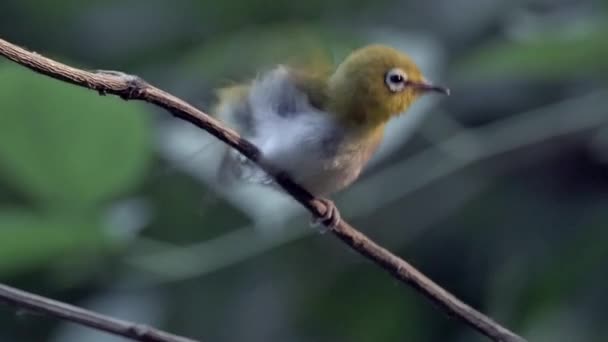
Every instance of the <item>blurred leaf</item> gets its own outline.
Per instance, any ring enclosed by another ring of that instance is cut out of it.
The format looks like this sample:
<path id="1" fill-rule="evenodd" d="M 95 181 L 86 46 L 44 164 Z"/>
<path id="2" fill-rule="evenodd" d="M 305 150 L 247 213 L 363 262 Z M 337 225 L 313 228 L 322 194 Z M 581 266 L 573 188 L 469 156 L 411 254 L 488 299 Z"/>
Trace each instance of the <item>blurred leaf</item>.
<path id="1" fill-rule="evenodd" d="M 509 243 L 522 250 L 515 255 L 510 256 L 494 275 L 492 294 L 493 307 L 497 312 L 496 317 L 510 317 L 504 321 L 512 321 L 514 326 L 525 326 L 530 327 L 551 317 L 552 313 L 560 312 L 563 307 L 569 307 L 571 311 L 575 309 L 570 303 L 578 302 L 576 309 L 580 309 L 584 302 L 581 298 L 587 298 L 595 286 L 605 287 L 608 278 L 601 276 L 608 259 L 608 233 L 605 229 L 605 223 L 608 219 L 606 212 L 606 205 L 598 201 L 596 208 L 590 203 L 576 204 L 573 195 L 567 208 L 562 211 L 567 215 L 559 220 L 569 226 L 568 218 L 583 213 L 582 218 L 578 218 L 575 228 L 566 237 L 562 227 L 556 224 L 547 227 L 555 233 L 555 237 L 547 237 L 542 241 L 546 246 L 533 245 L 536 251 L 522 243 Z M 504 218 L 498 218 L 498 221 L 509 221 Z M 517 224 L 511 222 L 511 226 L 522 226 Z M 529 219 L 532 215 L 521 215 Z M 592 322 L 591 318 L 586 318 L 586 322 Z M 536 209 L 537 213 L 543 211 Z"/>
<path id="2" fill-rule="evenodd" d="M 547 33 L 528 41 L 507 41 L 495 42 L 473 52 L 462 60 L 456 67 L 456 72 L 462 77 L 532 77 L 552 79 L 565 79 L 580 75 L 594 75 L 608 73 L 608 45 L 605 38 L 608 34 L 608 26 L 600 25 L 575 37 L 571 37 L 558 33 Z"/>
<path id="3" fill-rule="evenodd" d="M 100 97 L 94 92 L 65 84 L 14 65 L 3 65 L 0 71 L 0 172 L 4 173 L 17 188 L 35 198 L 50 204 L 87 206 L 126 190 L 138 182 L 150 156 L 148 117 L 139 106 L 125 103 L 114 97 Z"/>
<path id="4" fill-rule="evenodd" d="M 57 22 L 59 20 L 68 20 L 83 10 L 83 2 L 76 0 L 65 0 L 54 2 L 42 2 L 30 0 L 16 2 L 23 12 L 28 14 L 30 20 L 38 20 L 45 23 Z M 89 6 L 94 5 L 95 2 L 102 2 L 98 0 L 96 1 L 90 1 L 86 4 Z M 111 2 L 107 0 L 103 2 Z M 111 0 L 115 2 L 117 0 Z"/>
<path id="5" fill-rule="evenodd" d="M 300 1 L 282 0 L 252 0 L 248 1 L 234 0 L 226 0 L 222 1 L 197 1 L 197 15 L 209 30 L 228 32 L 236 29 L 240 30 L 244 27 L 254 27 L 260 25 L 271 25 L 281 22 L 316 22 L 328 17 L 335 21 L 336 16 L 345 17 L 357 13 L 363 13 L 390 2 L 386 0 L 377 0 L 372 2 L 365 0 L 335 0 L 331 1 L 319 0 Z"/>
<path id="6" fill-rule="evenodd" d="M 89 255 L 109 246 L 110 240 L 102 234 L 101 230 L 93 224 L 79 220 L 41 217 L 24 211 L 4 210 L 0 212 L 0 274 L 4 275 L 29 270 L 67 259 L 77 260 L 83 254 Z"/>
<path id="7" fill-rule="evenodd" d="M 377 280 L 379 273 L 375 270 L 365 271 L 357 267 L 345 272 L 331 275 L 336 277 L 333 283 L 329 286 L 316 298 L 307 297 L 304 307 L 304 314 L 308 315 L 310 324 L 305 330 L 320 332 L 327 338 L 321 340 L 335 340 L 337 336 L 348 337 L 344 340 L 361 342 L 366 341 L 397 341 L 401 340 L 414 341 L 430 340 L 425 332 L 424 320 L 428 307 L 419 305 L 422 301 L 417 301 L 415 295 L 409 294 L 403 295 L 403 288 L 395 282 L 383 277 L 381 281 Z M 331 277 L 323 277 L 322 279 L 331 279 Z M 339 316 L 339 324 L 335 323 Z M 436 323 L 438 328 L 442 323 Z"/>
<path id="8" fill-rule="evenodd" d="M 608 259 L 608 233 L 605 228 L 608 217 L 604 209 L 594 214 L 589 222 L 582 222 L 575 235 L 559 248 L 559 255 L 546 263 L 541 271 L 537 273 L 536 277 L 530 279 L 530 284 L 527 289 L 522 295 L 520 309 L 525 313 L 521 317 L 539 318 L 555 309 L 559 304 L 563 305 L 589 286 L 601 280 L 597 276 L 603 270 Z"/>
<path id="9" fill-rule="evenodd" d="M 328 29 L 295 25 L 285 25 L 242 31 L 236 34 L 223 36 L 216 40 L 205 45 L 199 50 L 190 55 L 185 61 L 185 68 L 198 70 L 210 82 L 218 81 L 225 77 L 232 78 L 236 81 L 242 81 L 248 77 L 253 77 L 260 67 L 267 67 L 279 64 L 286 64 L 306 65 L 328 63 L 332 64 L 339 60 L 354 47 L 358 46 L 358 40 L 353 36 Z"/>

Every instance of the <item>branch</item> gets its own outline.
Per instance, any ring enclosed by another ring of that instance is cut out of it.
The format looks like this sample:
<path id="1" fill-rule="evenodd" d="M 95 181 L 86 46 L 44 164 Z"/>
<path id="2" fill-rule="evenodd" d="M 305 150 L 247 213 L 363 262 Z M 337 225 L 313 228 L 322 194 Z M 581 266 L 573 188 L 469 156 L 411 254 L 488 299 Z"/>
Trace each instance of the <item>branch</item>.
<path id="1" fill-rule="evenodd" d="M 0 284 L 0 302 L 10 305 L 36 312 L 50 315 L 56 317 L 95 329 L 131 339 L 136 341 L 149 342 L 198 342 L 194 340 L 174 335 L 143 325 L 116 319 L 50 299 L 29 293 L 4 285 Z"/>
<path id="2" fill-rule="evenodd" d="M 608 89 L 600 89 L 588 94 L 515 115 L 511 118 L 484 125 L 479 128 L 465 129 L 401 161 L 396 162 L 370 175 L 347 191 L 345 199 L 352 217 L 362 217 L 433 184 L 445 179 L 475 164 L 487 162 L 515 150 L 540 144 L 552 139 L 581 135 L 602 127 L 608 123 L 605 109 L 608 105 Z M 185 246 L 180 246 L 143 238 L 138 238 L 138 244 L 151 247 L 142 249 L 153 252 L 136 253 L 123 259 L 129 265 L 160 276 L 153 278 L 144 278 L 139 286 L 158 285 L 202 276 L 261 254 L 278 246 L 304 237 L 313 233 L 310 229 L 289 229 L 270 239 L 255 233 L 251 226 L 241 226 L 223 235 Z M 428 223 L 411 226 L 405 241 L 411 241 Z M 387 188 L 386 180 L 401 177 L 399 187 Z M 436 221 L 448 213 L 442 212 L 434 215 L 432 220 Z M 561 150 L 562 145 L 554 144 L 550 152 Z M 581 108 L 589 108 L 575 116 L 571 114 Z M 374 200 L 359 201 L 364 195 Z M 446 151 L 451 154 L 452 158 L 445 158 Z M 459 201 L 464 203 L 469 196 L 465 196 Z M 472 148 L 470 142 L 475 142 L 477 148 Z M 434 172 L 422 172 L 430 169 Z M 499 172 L 505 171 L 499 167 Z"/>
<path id="3" fill-rule="evenodd" d="M 273 176 L 276 182 L 297 201 L 315 216 L 322 219 L 327 209 L 323 201 L 317 198 L 291 180 L 287 175 L 276 170 L 261 159 L 261 153 L 257 147 L 241 137 L 235 131 L 225 127 L 216 119 L 206 114 L 180 99 L 149 84 L 136 76 L 119 73 L 98 73 L 86 71 L 69 66 L 28 51 L 0 39 L 0 54 L 9 59 L 34 71 L 68 83 L 98 91 L 101 95 L 110 94 L 116 95 L 126 100 L 138 100 L 154 104 L 165 109 L 175 116 L 191 123 L 215 136 L 260 166 L 264 171 Z M 390 273 L 393 277 L 412 287 L 443 309 L 448 315 L 456 317 L 492 340 L 498 342 L 524 342 L 525 340 L 461 301 L 435 283 L 411 265 L 385 249 L 342 220 L 338 225 L 330 230 L 333 234 L 349 246 Z"/>

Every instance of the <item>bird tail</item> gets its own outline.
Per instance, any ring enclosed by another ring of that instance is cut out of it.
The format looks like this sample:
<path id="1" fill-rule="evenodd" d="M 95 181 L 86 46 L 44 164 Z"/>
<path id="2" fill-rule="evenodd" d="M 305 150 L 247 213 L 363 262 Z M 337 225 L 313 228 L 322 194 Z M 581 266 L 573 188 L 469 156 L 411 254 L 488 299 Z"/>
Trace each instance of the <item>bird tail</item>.
<path id="1" fill-rule="evenodd" d="M 252 114 L 249 102 L 250 85 L 238 85 L 220 89 L 217 91 L 218 101 L 213 111 L 216 117 L 224 122 L 244 137 L 251 137 L 254 133 L 254 126 Z M 230 147 L 226 147 L 217 170 L 217 178 L 220 183 L 225 185 L 229 185 L 233 184 L 237 181 L 258 182 L 266 182 L 267 177 L 264 172 L 251 161 L 237 151 Z"/>
<path id="2" fill-rule="evenodd" d="M 242 181 L 250 183 L 263 184 L 270 184 L 273 182 L 272 178 L 253 162 L 234 149 L 227 147 L 224 152 L 217 171 L 217 178 L 220 184 L 228 186 L 233 185 L 238 181 Z"/>

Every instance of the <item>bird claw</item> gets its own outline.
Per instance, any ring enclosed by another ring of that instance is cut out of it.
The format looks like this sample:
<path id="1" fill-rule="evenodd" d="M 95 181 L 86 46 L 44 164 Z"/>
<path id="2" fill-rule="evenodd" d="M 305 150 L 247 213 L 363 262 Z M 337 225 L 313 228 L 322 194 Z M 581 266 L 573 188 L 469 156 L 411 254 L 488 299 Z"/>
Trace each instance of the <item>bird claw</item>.
<path id="1" fill-rule="evenodd" d="M 127 89 L 122 93 L 118 95 L 125 100 L 134 99 L 138 97 L 147 84 L 143 79 L 137 76 L 118 71 L 110 70 L 95 70 L 95 74 L 112 76 L 120 78 L 127 84 Z M 99 90 L 100 95 L 104 95 L 107 93 L 103 88 Z"/>
<path id="2" fill-rule="evenodd" d="M 339 212 L 333 201 L 325 198 L 319 198 L 318 200 L 322 202 L 326 206 L 326 211 L 322 217 L 313 217 L 311 220 L 311 227 L 318 227 L 322 224 L 321 231 L 325 233 L 326 229 L 333 229 L 337 227 L 341 221 L 341 217 Z"/>

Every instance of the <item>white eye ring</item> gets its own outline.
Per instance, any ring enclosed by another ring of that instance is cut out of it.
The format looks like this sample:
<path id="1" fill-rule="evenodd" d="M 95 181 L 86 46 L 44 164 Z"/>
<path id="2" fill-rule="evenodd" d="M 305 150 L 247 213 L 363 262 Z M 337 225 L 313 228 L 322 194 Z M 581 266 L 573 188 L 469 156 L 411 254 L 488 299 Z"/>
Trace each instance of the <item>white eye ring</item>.
<path id="1" fill-rule="evenodd" d="M 405 89 L 406 83 L 408 79 L 407 75 L 402 69 L 398 68 L 393 68 L 387 72 L 385 78 L 385 82 L 390 91 L 395 92 L 399 92 Z"/>

